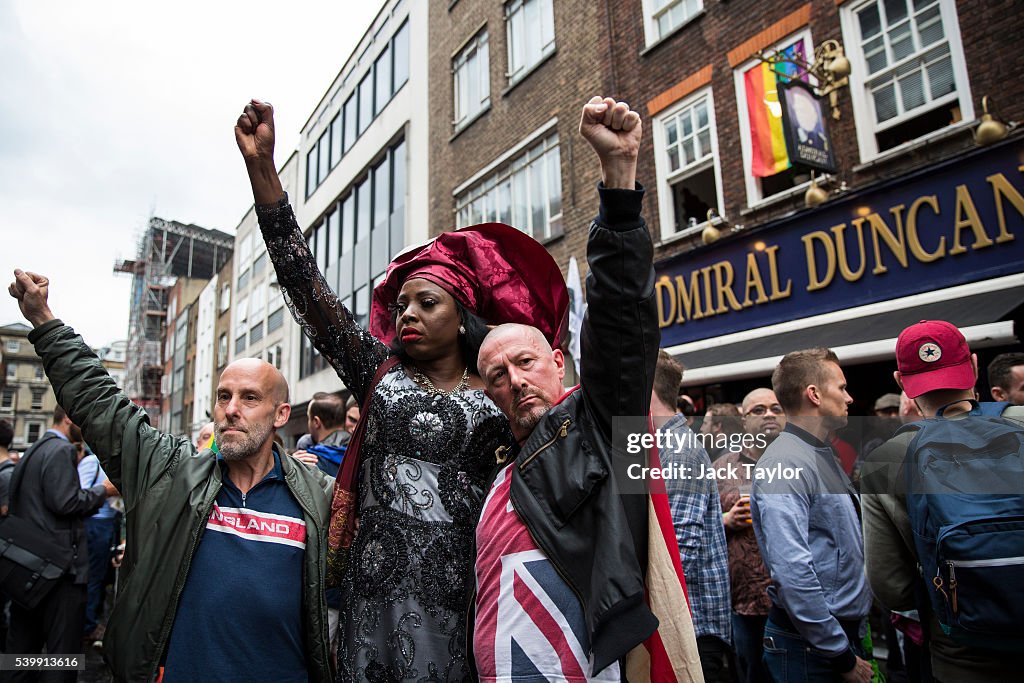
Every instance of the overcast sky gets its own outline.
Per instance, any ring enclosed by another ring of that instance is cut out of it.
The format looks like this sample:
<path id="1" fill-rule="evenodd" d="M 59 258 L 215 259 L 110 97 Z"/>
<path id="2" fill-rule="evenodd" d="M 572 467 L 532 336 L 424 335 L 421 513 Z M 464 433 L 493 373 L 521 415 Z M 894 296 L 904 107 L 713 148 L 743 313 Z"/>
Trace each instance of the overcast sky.
<path id="1" fill-rule="evenodd" d="M 266 98 L 275 105 L 278 136 L 276 162 L 281 165 L 298 143 L 300 129 L 382 5 L 384 0 L 206 2 L 151 2 L 0 0 L 0 283 L 0 325 L 24 320 L 6 289 L 15 266 L 50 276 L 50 308 L 95 347 L 127 337 L 130 276 L 113 274 L 114 262 L 135 256 L 137 240 L 151 215 L 232 233 L 253 199 L 233 137 L 233 123 L 250 97 Z"/>

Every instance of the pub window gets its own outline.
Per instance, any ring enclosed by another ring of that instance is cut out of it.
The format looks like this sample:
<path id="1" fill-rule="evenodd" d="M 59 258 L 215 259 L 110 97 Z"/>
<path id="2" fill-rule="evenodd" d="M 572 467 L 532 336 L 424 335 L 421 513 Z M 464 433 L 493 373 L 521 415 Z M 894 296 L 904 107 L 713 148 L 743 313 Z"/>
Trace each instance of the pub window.
<path id="1" fill-rule="evenodd" d="M 659 194 L 659 212 L 663 238 L 691 229 L 704 229 L 710 209 L 721 215 L 722 198 L 713 102 L 710 89 L 704 89 L 688 97 L 656 117 L 654 129 L 654 137 Z"/>
<path id="2" fill-rule="evenodd" d="M 844 40 L 851 63 L 850 90 L 857 125 L 858 141 L 862 160 L 869 160 L 901 145 L 928 136 L 949 126 L 974 117 L 959 29 L 956 4 L 953 0 L 871 0 L 867 2 L 849 3 L 840 9 Z"/>

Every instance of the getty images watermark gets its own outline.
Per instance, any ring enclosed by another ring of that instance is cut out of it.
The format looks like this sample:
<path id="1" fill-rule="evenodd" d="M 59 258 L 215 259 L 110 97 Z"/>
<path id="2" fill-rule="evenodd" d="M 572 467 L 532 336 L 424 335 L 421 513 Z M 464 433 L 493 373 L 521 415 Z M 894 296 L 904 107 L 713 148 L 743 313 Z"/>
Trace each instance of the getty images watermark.
<path id="1" fill-rule="evenodd" d="M 753 480 L 762 480 L 769 483 L 779 480 L 799 480 L 804 468 L 779 465 L 757 468 L 756 463 L 727 463 L 716 466 L 699 463 L 694 466 L 677 463 L 664 463 L 659 468 L 647 467 L 639 463 L 631 463 L 626 469 L 626 475 L 633 480 L 734 480 L 738 482 Z M 723 450 L 734 453 L 755 448 L 763 451 L 769 445 L 765 434 L 750 434 L 700 433 L 687 430 L 683 432 L 669 429 L 656 429 L 652 431 L 627 433 L 625 451 L 631 455 L 638 455 L 651 448 L 672 452 L 697 448 Z"/>

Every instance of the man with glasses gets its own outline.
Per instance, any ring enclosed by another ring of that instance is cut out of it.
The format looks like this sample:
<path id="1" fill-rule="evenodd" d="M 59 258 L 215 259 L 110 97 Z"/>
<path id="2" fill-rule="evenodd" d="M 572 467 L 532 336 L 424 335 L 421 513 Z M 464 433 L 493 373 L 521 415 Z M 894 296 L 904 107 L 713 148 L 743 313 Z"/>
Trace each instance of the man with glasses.
<path id="1" fill-rule="evenodd" d="M 748 683 L 770 681 L 762 662 L 762 641 L 770 603 L 766 590 L 771 580 L 761 557 L 751 523 L 749 497 L 754 466 L 768 445 L 775 439 L 785 426 L 785 415 L 773 391 L 765 387 L 752 390 L 743 400 L 740 409 L 744 433 L 754 438 L 746 439 L 743 451 L 726 453 L 716 464 L 720 468 L 729 467 L 737 476 L 717 480 L 726 534 L 732 609 L 732 627 L 739 679 Z"/>

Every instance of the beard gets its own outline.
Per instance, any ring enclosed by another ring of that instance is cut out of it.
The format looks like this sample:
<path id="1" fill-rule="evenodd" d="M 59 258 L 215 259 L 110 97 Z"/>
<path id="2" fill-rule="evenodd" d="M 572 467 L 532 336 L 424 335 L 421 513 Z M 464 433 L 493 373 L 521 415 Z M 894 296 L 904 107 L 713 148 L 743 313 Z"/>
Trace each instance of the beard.
<path id="1" fill-rule="evenodd" d="M 258 424 L 252 425 L 244 433 L 244 439 L 225 444 L 222 439 L 222 431 L 229 428 L 238 429 L 236 425 L 227 422 L 215 424 L 215 436 L 220 453 L 227 462 L 240 461 L 251 457 L 259 452 L 274 428 L 271 424 L 262 425 Z"/>
<path id="2" fill-rule="evenodd" d="M 517 403 L 529 398 L 535 398 L 539 401 L 537 405 L 525 413 L 516 413 L 512 419 L 512 422 L 523 431 L 532 431 L 536 426 L 544 415 L 552 408 L 552 403 L 543 397 L 534 389 L 525 389 L 516 399 Z"/>

